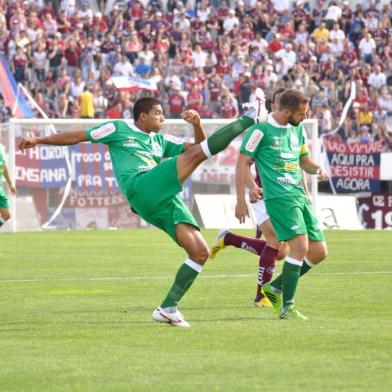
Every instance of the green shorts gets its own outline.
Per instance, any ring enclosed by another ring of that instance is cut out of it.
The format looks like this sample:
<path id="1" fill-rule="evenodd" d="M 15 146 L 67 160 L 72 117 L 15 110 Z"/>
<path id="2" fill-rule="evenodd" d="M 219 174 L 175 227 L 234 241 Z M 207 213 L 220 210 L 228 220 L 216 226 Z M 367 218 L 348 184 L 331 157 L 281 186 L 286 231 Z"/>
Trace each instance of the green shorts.
<path id="1" fill-rule="evenodd" d="M 166 160 L 148 172 L 141 173 L 135 177 L 126 193 L 128 196 L 128 201 L 131 206 L 136 212 L 140 216 L 149 223 L 165 231 L 177 242 L 175 231 L 176 225 L 180 223 L 187 223 L 199 229 L 197 222 L 188 208 L 177 194 L 182 191 L 182 185 L 179 180 L 176 167 L 177 157 Z"/>
<path id="2" fill-rule="evenodd" d="M 1 187 L 0 190 L 0 208 L 9 209 L 9 203 L 7 195 L 3 189 Z"/>
<path id="3" fill-rule="evenodd" d="M 305 196 L 300 196 L 298 197 L 279 197 L 267 200 L 265 200 L 266 207 L 272 224 L 274 228 L 279 241 L 286 241 L 298 235 L 305 234 L 310 240 L 317 241 L 324 241 L 325 238 L 318 221 L 314 214 L 309 201 Z"/>

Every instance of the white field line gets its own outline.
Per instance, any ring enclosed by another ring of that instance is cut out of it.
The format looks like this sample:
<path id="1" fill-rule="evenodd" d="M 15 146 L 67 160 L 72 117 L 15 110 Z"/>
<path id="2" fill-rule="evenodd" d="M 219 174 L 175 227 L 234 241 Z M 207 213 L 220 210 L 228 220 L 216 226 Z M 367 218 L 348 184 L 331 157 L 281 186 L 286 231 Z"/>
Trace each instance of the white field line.
<path id="1" fill-rule="evenodd" d="M 0 284 L 15 283 L 29 283 L 52 282 L 66 282 L 101 281 L 127 281 L 150 280 L 158 280 L 173 279 L 174 275 L 172 276 L 140 276 L 118 277 L 104 277 L 82 278 L 73 278 L 45 279 L 41 278 L 35 279 L 12 279 L 0 280 Z M 352 272 L 336 272 L 312 273 L 312 276 L 340 276 L 363 275 L 375 275 L 392 274 L 392 271 L 354 271 Z M 215 279 L 250 278 L 250 277 L 254 278 L 257 274 L 220 274 L 218 275 L 201 275 L 200 278 L 205 279 Z"/>

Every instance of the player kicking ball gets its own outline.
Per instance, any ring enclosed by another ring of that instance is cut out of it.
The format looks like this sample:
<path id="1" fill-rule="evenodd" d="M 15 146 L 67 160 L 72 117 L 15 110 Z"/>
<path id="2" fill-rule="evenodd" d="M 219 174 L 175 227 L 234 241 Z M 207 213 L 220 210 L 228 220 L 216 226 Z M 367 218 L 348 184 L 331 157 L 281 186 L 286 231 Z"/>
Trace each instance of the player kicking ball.
<path id="1" fill-rule="evenodd" d="M 187 257 L 177 272 L 172 286 L 161 304 L 153 312 L 152 316 L 155 321 L 168 324 L 175 327 L 191 327 L 179 311 L 177 305 L 200 273 L 209 256 L 209 249 L 192 214 L 179 196 L 184 182 L 202 162 L 226 148 L 234 138 L 259 121 L 265 119 L 264 93 L 259 89 L 245 114 L 207 138 L 202 126 L 198 113 L 194 111 L 186 111 L 183 115 L 184 120 L 193 125 L 195 142 L 187 143 L 159 132 L 164 122 L 162 106 L 157 99 L 149 97 L 136 100 L 133 110 L 134 122 L 123 120 L 110 121 L 85 131 L 77 131 L 43 137 L 21 139 L 19 146 L 20 151 L 38 144 L 61 145 L 71 145 L 83 142 L 102 143 L 107 144 L 113 165 L 113 170 L 120 188 L 134 211 L 146 221 L 163 230 L 180 246 L 186 251 Z"/>

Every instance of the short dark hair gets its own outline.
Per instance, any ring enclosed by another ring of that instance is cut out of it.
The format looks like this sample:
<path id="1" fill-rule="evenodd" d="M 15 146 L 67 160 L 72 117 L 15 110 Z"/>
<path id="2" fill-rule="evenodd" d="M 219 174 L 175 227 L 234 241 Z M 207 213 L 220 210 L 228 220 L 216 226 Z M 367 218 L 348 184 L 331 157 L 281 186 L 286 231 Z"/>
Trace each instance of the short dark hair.
<path id="1" fill-rule="evenodd" d="M 281 95 L 279 105 L 279 110 L 289 109 L 290 110 L 294 111 L 298 110 L 300 105 L 305 103 L 309 103 L 310 99 L 304 94 L 301 91 L 292 89 L 291 90 L 287 90 Z"/>
<path id="2" fill-rule="evenodd" d="M 135 103 L 133 109 L 133 115 L 134 121 L 137 121 L 141 113 L 145 113 L 147 114 L 152 110 L 153 106 L 159 105 L 161 104 L 159 100 L 153 97 L 143 97 L 145 98 L 138 99 Z"/>
<path id="3" fill-rule="evenodd" d="M 277 96 L 285 91 L 285 89 L 281 87 L 281 88 L 276 89 L 273 94 L 272 97 L 272 103 L 276 103 L 275 102 Z"/>

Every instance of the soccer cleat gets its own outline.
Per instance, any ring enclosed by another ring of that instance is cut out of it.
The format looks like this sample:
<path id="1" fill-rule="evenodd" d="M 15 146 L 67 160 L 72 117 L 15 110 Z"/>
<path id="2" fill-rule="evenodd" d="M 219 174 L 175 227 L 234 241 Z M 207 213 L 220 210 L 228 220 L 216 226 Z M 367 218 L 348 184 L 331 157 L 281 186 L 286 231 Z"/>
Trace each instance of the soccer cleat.
<path id="1" fill-rule="evenodd" d="M 269 283 L 267 283 L 262 286 L 261 292 L 267 297 L 271 304 L 274 309 L 275 313 L 279 314 L 280 311 L 283 303 L 281 293 L 277 292 L 274 291 Z"/>
<path id="2" fill-rule="evenodd" d="M 279 318 L 282 319 L 295 319 L 306 320 L 309 318 L 304 315 L 293 305 L 289 305 L 289 306 L 282 308 L 281 313 L 280 311 Z"/>
<path id="3" fill-rule="evenodd" d="M 183 316 L 178 310 L 174 313 L 168 313 L 163 311 L 162 308 L 158 307 L 153 311 L 152 316 L 152 317 L 155 321 L 163 323 L 167 323 L 172 326 L 175 327 L 186 327 L 184 328 L 190 327 L 190 324 L 185 320 Z"/>
<path id="4" fill-rule="evenodd" d="M 264 308 L 271 308 L 273 307 L 271 303 L 267 297 L 262 297 L 258 302 L 254 301 L 254 305 L 255 307 Z"/>
<path id="5" fill-rule="evenodd" d="M 212 259 L 214 259 L 219 251 L 224 249 L 226 246 L 224 242 L 225 235 L 231 232 L 229 231 L 231 230 L 224 229 L 220 229 L 215 240 L 215 242 L 212 247 L 211 250 L 209 258 Z"/>
<path id="6" fill-rule="evenodd" d="M 252 101 L 243 104 L 242 106 L 248 109 L 244 114 L 244 115 L 253 119 L 257 123 L 266 121 L 268 116 L 268 112 L 265 106 L 265 94 L 261 88 L 256 88 Z"/>

